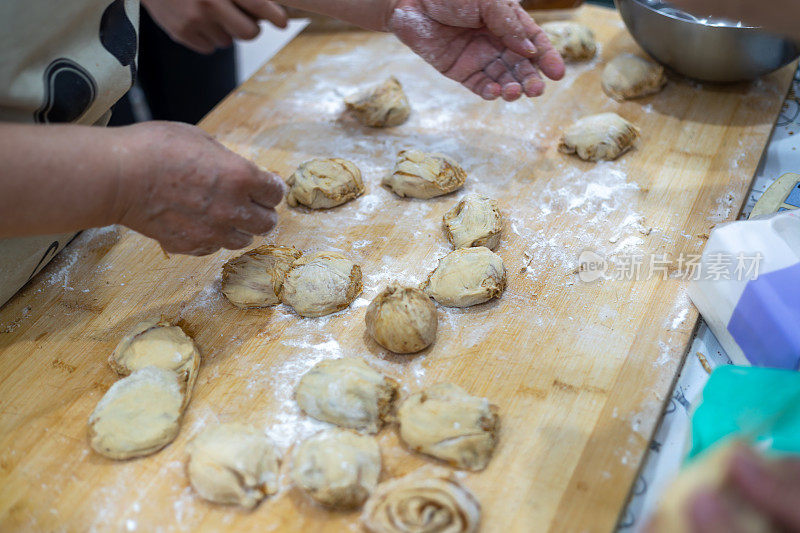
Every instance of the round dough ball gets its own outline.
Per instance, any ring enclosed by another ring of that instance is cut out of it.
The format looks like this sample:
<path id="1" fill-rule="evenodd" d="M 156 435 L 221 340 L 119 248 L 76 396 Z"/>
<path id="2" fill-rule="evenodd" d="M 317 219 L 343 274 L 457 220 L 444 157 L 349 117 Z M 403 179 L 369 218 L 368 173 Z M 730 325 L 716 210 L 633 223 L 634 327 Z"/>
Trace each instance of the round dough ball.
<path id="1" fill-rule="evenodd" d="M 545 31 L 553 46 L 565 60 L 572 61 L 579 61 L 591 59 L 596 55 L 596 44 L 595 35 L 589 27 L 579 23 L 568 21 L 554 21 L 541 24 L 541 28 Z"/>
<path id="2" fill-rule="evenodd" d="M 302 252 L 292 247 L 276 245 L 264 245 L 247 252 L 226 262 L 222 268 L 222 292 L 231 303 L 241 309 L 256 308 L 277 305 L 280 301 L 277 295 L 280 291 L 285 275 L 293 262 L 301 256 Z"/>
<path id="3" fill-rule="evenodd" d="M 411 109 L 408 101 L 400 83 L 393 75 L 381 84 L 357 95 L 345 101 L 346 108 L 364 125 L 372 127 L 388 127 L 397 126 L 403 123 L 408 119 Z"/>
<path id="4" fill-rule="evenodd" d="M 89 435 L 91 447 L 97 452 L 112 459 L 126 459 L 150 454 L 162 448 L 172 441 L 178 433 L 180 420 L 183 409 L 184 399 L 176 372 L 151 366 L 135 371 L 112 385 L 98 403 L 89 420 Z"/>
<path id="5" fill-rule="evenodd" d="M 337 206 L 347 202 L 363 194 L 365 190 L 360 171 L 356 165 L 348 160 L 338 158 L 314 159 L 304 163 L 286 180 L 290 188 L 286 198 L 288 205 L 293 207 L 300 204 L 313 209 L 325 209 Z"/>
<path id="6" fill-rule="evenodd" d="M 303 256 L 294 262 L 285 276 L 279 295 L 282 302 L 290 306 L 300 315 L 306 317 L 317 317 L 327 315 L 348 307 L 362 291 L 362 273 L 360 267 L 339 253 L 333 252 L 318 252 Z"/>
<path id="7" fill-rule="evenodd" d="M 374 433 L 380 429 L 390 414 L 397 395 L 397 383 L 368 366 L 364 361 L 356 357 L 321 361 L 302 377 L 295 391 L 295 399 L 302 410 L 313 418 L 348 428 Z"/>
<path id="8" fill-rule="evenodd" d="M 475 471 L 484 469 L 488 463 L 496 444 L 499 421 L 496 406 L 490 404 L 487 399 L 472 396 L 458 386 L 448 383 L 439 383 L 409 397 L 398 407 L 398 417 L 401 439 L 410 449 L 429 455 L 446 462 L 453 467 Z"/>
<path id="9" fill-rule="evenodd" d="M 606 94 L 617 101 L 642 97 L 659 92 L 667 82 L 662 65 L 633 54 L 622 54 L 611 60 L 604 68 L 601 79 L 602 87 Z"/>
<path id="10" fill-rule="evenodd" d="M 278 490 L 278 456 L 273 445 L 262 432 L 250 426 L 236 423 L 227 423 L 208 427 L 195 437 L 188 447 L 189 456 L 188 473 L 191 484 L 201 497 L 212 502 L 223 504 L 233 504 L 248 508 L 256 506 L 262 499 Z"/>
<path id="11" fill-rule="evenodd" d="M 360 506 L 376 488 L 381 469 L 381 458 L 378 444 L 373 437 L 358 434 L 352 431 L 334 428 L 316 434 L 301 443 L 295 450 L 291 474 L 295 484 L 316 502 L 329 507 L 338 508 L 351 508 Z"/>
<path id="12" fill-rule="evenodd" d="M 415 353 L 429 346 L 435 340 L 438 323 L 436 308 L 427 295 L 419 289 L 403 287 L 397 284 L 391 284 L 368 305 L 365 319 L 368 332 L 380 345 L 396 353 Z"/>
<path id="13" fill-rule="evenodd" d="M 499 245 L 501 232 L 503 227 L 502 216 L 495 200 L 475 194 L 470 194 L 465 197 L 443 216 L 443 220 L 448 238 L 455 248 L 475 247 L 483 246 L 493 250 Z"/>
<path id="14" fill-rule="evenodd" d="M 479 304 L 500 296 L 506 286 L 506 273 L 501 257 L 485 247 L 460 248 L 443 257 L 436 268 L 420 288 L 442 305 L 450 307 L 467 307 Z"/>
<path id="15" fill-rule="evenodd" d="M 431 472 L 419 471 L 406 476 L 381 483 L 365 505 L 362 515 L 362 521 L 367 531 L 374 533 L 476 533 L 479 527 L 481 511 L 478 501 L 467 489 L 460 484 L 452 473 L 444 471 Z"/>
<path id="16" fill-rule="evenodd" d="M 578 120 L 564 132 L 559 147 L 560 152 L 571 154 L 575 154 L 581 159 L 590 161 L 607 160 L 613 160 L 632 147 L 639 135 L 638 129 L 633 125 L 615 113 L 609 112 L 588 116 Z"/>
<path id="17" fill-rule="evenodd" d="M 416 150 L 403 150 L 398 153 L 398 159 L 395 165 L 393 172 L 382 180 L 382 184 L 401 197 L 410 197 L 426 199 L 450 193 L 462 187 L 466 178 L 466 173 L 454 159 L 442 154 L 426 153 Z"/>

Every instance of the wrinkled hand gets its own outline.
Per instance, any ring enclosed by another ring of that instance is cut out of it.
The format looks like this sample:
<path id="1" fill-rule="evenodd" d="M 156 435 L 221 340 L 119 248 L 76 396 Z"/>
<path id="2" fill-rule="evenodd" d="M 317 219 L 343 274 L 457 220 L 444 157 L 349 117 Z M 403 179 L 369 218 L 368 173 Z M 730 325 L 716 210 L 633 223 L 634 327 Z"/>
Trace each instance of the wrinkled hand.
<path id="1" fill-rule="evenodd" d="M 275 174 L 262 171 L 254 164 L 224 147 L 201 129 L 181 123 L 148 122 L 122 128 L 123 143 L 129 155 L 120 170 L 120 194 L 125 204 L 119 223 L 159 241 L 167 252 L 200 255 L 211 254 L 220 248 L 237 249 L 250 245 L 253 235 L 265 234 L 275 226 L 278 218 L 273 208 L 281 201 L 284 191 L 283 180 Z"/>
<path id="2" fill-rule="evenodd" d="M 517 100 L 521 95 L 538 96 L 544 91 L 544 83 L 539 72 L 551 79 L 558 80 L 564 76 L 564 62 L 553 48 L 546 35 L 515 0 L 399 0 L 390 16 L 388 28 L 403 42 L 444 75 L 459 82 L 488 101 L 502 96 L 507 101 Z"/>
<path id="3" fill-rule="evenodd" d="M 260 32 L 258 20 L 267 20 L 281 28 L 286 27 L 288 19 L 284 9 L 270 0 L 141 0 L 153 18 L 174 40 L 199 53 L 212 53 L 214 49 L 231 46 L 234 38 L 249 40 L 255 38 Z"/>

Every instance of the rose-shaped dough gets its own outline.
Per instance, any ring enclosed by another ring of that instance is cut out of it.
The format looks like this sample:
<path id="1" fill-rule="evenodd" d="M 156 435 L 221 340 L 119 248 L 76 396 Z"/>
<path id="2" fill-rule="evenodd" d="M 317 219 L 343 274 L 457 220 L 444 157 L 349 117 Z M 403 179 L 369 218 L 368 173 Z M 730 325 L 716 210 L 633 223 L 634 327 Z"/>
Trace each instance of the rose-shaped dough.
<path id="1" fill-rule="evenodd" d="M 565 60 L 572 61 L 588 60 L 594 57 L 596 53 L 596 43 L 594 34 L 591 29 L 584 25 L 579 23 L 568 21 L 554 21 L 541 24 L 541 28 L 545 31 L 553 46 Z"/>
<path id="2" fill-rule="evenodd" d="M 361 195 L 365 190 L 359 168 L 353 163 L 347 160 L 338 158 L 314 159 L 302 164 L 286 181 L 290 188 L 286 196 L 287 204 L 293 207 L 300 204 L 313 209 L 326 209 L 340 205 Z"/>
<path id="3" fill-rule="evenodd" d="M 442 154 L 430 154 L 415 150 L 403 150 L 398 153 L 398 159 L 395 165 L 393 172 L 382 180 L 382 184 L 401 197 L 410 197 L 426 199 L 450 193 L 462 187 L 466 178 L 466 173 L 454 159 Z"/>
<path id="4" fill-rule="evenodd" d="M 563 153 L 575 154 L 582 159 L 590 161 L 607 160 L 613 160 L 633 146 L 639 134 L 636 127 L 615 113 L 604 113 L 585 117 L 577 121 L 565 130 L 558 149 Z"/>
<path id="5" fill-rule="evenodd" d="M 486 247 L 460 248 L 446 255 L 420 288 L 442 305 L 452 307 L 466 307 L 483 303 L 502 294 L 506 283 L 506 272 L 501 258 Z"/>
<path id="6" fill-rule="evenodd" d="M 226 262 L 222 268 L 222 292 L 233 305 L 242 309 L 263 307 L 277 305 L 280 301 L 277 295 L 280 291 L 285 275 L 292 263 L 302 255 L 300 251 L 292 247 L 273 245 L 264 245 L 247 252 Z"/>
<path id="7" fill-rule="evenodd" d="M 302 377 L 295 391 L 295 399 L 302 410 L 314 418 L 340 426 L 375 433 L 380 429 L 391 412 L 397 393 L 397 382 L 372 369 L 362 360 L 355 357 L 321 361 Z"/>
<path id="8" fill-rule="evenodd" d="M 290 306 L 300 315 L 306 317 L 317 317 L 336 312 L 349 306 L 362 290 L 362 275 L 360 267 L 339 253 L 333 252 L 318 252 L 303 256 L 294 262 L 285 276 L 279 295 L 282 302 Z"/>
<path id="9" fill-rule="evenodd" d="M 317 433 L 301 443 L 295 450 L 291 475 L 295 484 L 317 503 L 334 508 L 351 508 L 360 506 L 376 488 L 381 469 L 381 459 L 379 447 L 376 440 L 372 436 L 361 435 L 350 430 L 334 428 Z"/>
<path id="10" fill-rule="evenodd" d="M 456 249 L 461 248 L 483 246 L 493 250 L 499 245 L 501 232 L 503 227 L 502 216 L 495 200 L 475 194 L 470 194 L 465 197 L 443 216 L 443 220 L 448 238 Z"/>
<path id="11" fill-rule="evenodd" d="M 419 471 L 404 477 L 387 481 L 379 484 L 375 492 L 366 503 L 362 515 L 362 521 L 367 531 L 375 533 L 477 533 L 480 520 L 480 505 L 473 495 L 457 481 L 452 473 L 445 471 L 430 472 Z"/>
<path id="12" fill-rule="evenodd" d="M 396 353 L 415 353 L 427 347 L 435 340 L 438 323 L 436 308 L 427 295 L 419 289 L 403 287 L 395 283 L 390 285 L 371 302 L 367 309 L 365 319 L 367 331 L 380 345 Z"/>
<path id="13" fill-rule="evenodd" d="M 273 445 L 261 431 L 249 426 L 237 423 L 227 423 L 208 427 L 195 437 L 188 447 L 189 454 L 188 473 L 191 484 L 201 497 L 216 503 L 237 505 L 247 508 L 255 507 L 262 499 L 278 490 L 278 456 Z"/>
<path id="14" fill-rule="evenodd" d="M 602 87 L 608 96 L 618 101 L 642 97 L 659 92 L 667 82 L 662 65 L 633 54 L 622 54 L 611 60 L 604 68 L 601 79 Z"/>
<path id="15" fill-rule="evenodd" d="M 363 124 L 372 127 L 390 127 L 400 125 L 408 119 L 411 109 L 405 94 L 399 81 L 392 76 L 382 83 L 345 101 L 346 108 Z"/>

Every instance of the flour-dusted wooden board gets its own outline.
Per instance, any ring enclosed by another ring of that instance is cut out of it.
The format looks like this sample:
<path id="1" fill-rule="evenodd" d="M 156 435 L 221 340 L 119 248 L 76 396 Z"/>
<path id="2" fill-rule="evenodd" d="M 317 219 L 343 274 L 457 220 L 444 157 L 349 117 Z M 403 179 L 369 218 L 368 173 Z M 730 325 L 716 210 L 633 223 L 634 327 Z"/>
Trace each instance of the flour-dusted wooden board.
<path id="1" fill-rule="evenodd" d="M 610 531 L 618 518 L 697 319 L 679 279 L 581 282 L 575 272 L 579 252 L 590 249 L 620 265 L 626 255 L 698 253 L 712 224 L 736 216 L 792 75 L 790 67 L 753 84 L 717 88 L 674 79 L 659 95 L 621 105 L 603 95 L 598 84 L 602 64 L 617 53 L 636 49 L 615 13 L 586 6 L 576 16 L 594 29 L 601 43 L 599 60 L 570 66 L 564 81 L 549 84 L 544 97 L 512 103 L 482 101 L 433 71 L 390 36 L 358 32 L 302 35 L 206 118 L 202 125 L 233 149 L 286 176 L 303 160 L 316 156 L 345 156 L 362 167 L 367 194 L 344 207 L 318 212 L 281 208 L 279 229 L 257 242 L 280 242 L 308 250 L 337 249 L 362 264 L 365 292 L 348 310 L 321 319 L 301 319 L 284 307 L 240 312 L 218 294 L 220 265 L 234 253 L 224 251 L 208 258 L 165 257 L 154 242 L 120 228 L 87 231 L 0 312 L 0 528 L 4 530 L 198 530 L 325 531 L 358 530 L 358 513 L 331 513 L 308 503 L 283 475 L 281 492 L 250 513 L 208 504 L 194 496 L 184 473 L 187 441 L 209 423 L 237 420 L 261 426 L 283 451 L 285 474 L 291 445 L 324 426 L 299 414 L 291 395 L 299 376 L 320 359 L 358 355 L 402 382 L 405 394 L 436 382 L 451 381 L 498 404 L 502 420 L 499 448 L 486 471 L 461 476 L 482 503 L 484 531 Z M 88 449 L 86 418 L 116 377 L 105 362 L 116 343 L 138 321 L 159 315 L 176 320 L 195 336 L 205 358 L 180 436 L 159 454 L 123 463 L 106 460 Z M 508 269 L 508 288 L 500 300 L 465 310 L 441 308 L 437 343 L 418 356 L 389 356 L 366 336 L 363 323 L 366 304 L 388 281 L 420 282 L 450 248 L 441 229 L 441 215 L 467 191 L 498 197 L 507 221 L 499 251 Z M 460 160 L 470 175 L 463 191 L 428 201 L 398 199 L 378 185 L 398 150 L 406 147 L 445 152 Z M 639 148 L 613 163 L 588 164 L 556 152 L 560 129 L 582 115 L 613 110 L 637 124 L 643 133 Z M 415 113 L 406 125 L 390 130 L 368 130 L 341 116 L 342 97 L 392 73 L 405 85 Z M 434 463 L 402 449 L 391 426 L 380 434 L 385 480 Z"/>

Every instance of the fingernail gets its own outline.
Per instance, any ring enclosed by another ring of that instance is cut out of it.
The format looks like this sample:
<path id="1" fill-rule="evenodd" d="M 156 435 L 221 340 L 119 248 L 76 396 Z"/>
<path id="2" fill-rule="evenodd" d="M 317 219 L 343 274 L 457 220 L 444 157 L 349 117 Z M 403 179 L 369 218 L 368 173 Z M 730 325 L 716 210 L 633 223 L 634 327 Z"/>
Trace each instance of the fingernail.
<path id="1" fill-rule="evenodd" d="M 535 54 L 537 51 L 537 49 L 531 40 L 527 38 L 523 40 L 523 47 L 525 50 L 531 54 Z"/>

